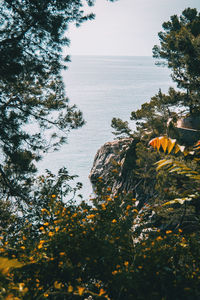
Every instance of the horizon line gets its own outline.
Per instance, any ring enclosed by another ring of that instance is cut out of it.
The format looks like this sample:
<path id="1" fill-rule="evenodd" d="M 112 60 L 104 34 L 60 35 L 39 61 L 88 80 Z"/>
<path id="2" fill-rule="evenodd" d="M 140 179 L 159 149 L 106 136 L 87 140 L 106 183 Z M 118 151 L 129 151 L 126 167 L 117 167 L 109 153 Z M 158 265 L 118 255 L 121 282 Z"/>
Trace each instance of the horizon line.
<path id="1" fill-rule="evenodd" d="M 120 55 L 112 54 L 67 54 L 70 56 L 99 56 L 106 57 L 104 56 L 117 57 L 150 57 L 154 58 L 153 57 L 152 55 L 133 55 L 119 54 Z"/>

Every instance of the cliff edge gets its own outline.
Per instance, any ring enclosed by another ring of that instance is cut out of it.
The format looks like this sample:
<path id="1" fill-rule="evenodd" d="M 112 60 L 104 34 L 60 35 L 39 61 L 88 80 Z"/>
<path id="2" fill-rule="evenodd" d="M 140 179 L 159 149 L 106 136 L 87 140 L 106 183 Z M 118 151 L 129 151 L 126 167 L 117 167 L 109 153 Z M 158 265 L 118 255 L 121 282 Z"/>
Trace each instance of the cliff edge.
<path id="1" fill-rule="evenodd" d="M 124 191 L 127 192 L 134 192 L 134 182 L 132 172 L 135 166 L 135 147 L 137 142 L 131 138 L 123 138 L 125 139 L 113 140 L 115 141 L 105 143 L 97 152 L 96 157 L 95 155 L 93 166 L 89 175 L 90 180 L 94 188 L 94 190 L 98 183 L 99 179 L 103 181 L 106 187 L 110 187 L 113 194 Z"/>

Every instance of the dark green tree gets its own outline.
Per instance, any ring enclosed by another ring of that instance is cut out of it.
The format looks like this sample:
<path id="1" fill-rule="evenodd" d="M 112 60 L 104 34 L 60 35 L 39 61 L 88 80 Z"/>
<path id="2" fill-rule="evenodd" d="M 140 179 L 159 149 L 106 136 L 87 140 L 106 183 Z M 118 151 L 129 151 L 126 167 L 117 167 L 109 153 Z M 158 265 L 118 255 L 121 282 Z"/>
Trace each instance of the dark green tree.
<path id="1" fill-rule="evenodd" d="M 183 11 L 180 17 L 176 16 L 172 16 L 169 22 L 165 22 L 163 25 L 164 32 L 159 33 L 160 45 L 153 48 L 154 57 L 166 60 L 170 69 L 172 70 L 172 79 L 176 82 L 179 89 L 169 88 L 168 94 L 164 94 L 161 90 L 147 102 L 142 105 L 140 109 L 131 112 L 131 120 L 135 121 L 136 125 L 136 129 L 133 133 L 128 127 L 128 123 L 116 118 L 112 119 L 112 126 L 115 130 L 115 134 L 123 137 L 125 135 L 141 141 L 136 148 L 136 166 L 133 172 L 138 182 L 145 182 L 140 192 L 140 195 L 150 195 L 149 189 L 157 190 L 150 201 L 163 198 L 163 196 L 160 192 L 166 185 L 165 175 L 162 182 L 155 177 L 156 172 L 152 172 L 155 168 L 154 164 L 157 160 L 152 159 L 152 155 L 148 148 L 148 144 L 151 139 L 158 136 L 167 135 L 177 139 L 182 145 L 183 141 L 187 146 L 193 144 L 193 142 L 184 140 L 184 136 L 181 131 L 177 127 L 177 121 L 181 122 L 181 119 L 186 116 L 192 122 L 199 122 L 200 96 L 200 49 L 199 45 L 200 37 L 200 15 L 196 9 L 187 8 Z M 190 132 L 191 140 L 197 139 L 198 132 L 194 132 L 194 137 L 192 135 L 193 132 Z M 144 177 L 151 179 L 143 181 Z M 178 187 L 175 183 L 175 189 Z"/>
<path id="2" fill-rule="evenodd" d="M 1 198 L 23 199 L 28 202 L 33 182 L 32 174 L 36 172 L 35 162 L 42 158 L 42 154 L 50 149 L 57 150 L 66 140 L 68 132 L 72 129 L 76 129 L 84 124 L 82 113 L 74 106 L 70 106 L 65 93 L 61 72 L 66 67 L 66 63 L 70 60 L 68 56 L 64 57 L 62 52 L 64 46 L 69 46 L 69 40 L 66 36 L 66 32 L 70 23 L 75 23 L 78 27 L 84 21 L 95 18 L 93 14 L 85 15 L 84 10 L 84 2 L 80 0 L 23 0 L 3 0 L 0 4 L 0 141 L 1 158 L 0 163 L 0 192 Z M 86 3 L 90 6 L 94 4 L 95 0 L 87 0 Z"/>
<path id="3" fill-rule="evenodd" d="M 185 115 L 199 116 L 200 110 L 200 25 L 200 13 L 198 13 L 196 9 L 186 8 L 180 16 L 175 15 L 170 18 L 170 21 L 163 23 L 163 27 L 164 31 L 159 33 L 160 46 L 154 46 L 153 51 L 153 57 L 160 59 L 158 64 L 161 64 L 166 59 L 168 67 L 172 70 L 172 78 L 179 89 L 178 91 L 172 88 L 171 87 L 167 96 L 160 91 L 148 103 L 144 103 L 140 109 L 131 113 L 131 120 L 137 121 L 137 131 L 134 133 L 140 136 L 149 133 L 148 139 L 153 133 L 153 136 L 167 133 L 167 127 L 169 119 L 173 120 L 174 124 L 178 118 Z M 112 127 L 116 129 L 116 134 L 120 135 L 125 133 L 131 136 L 131 132 L 127 128 L 128 124 L 118 119 L 113 119 L 112 123 Z"/>
<path id="4" fill-rule="evenodd" d="M 181 99 L 183 104 L 190 109 L 190 113 L 199 113 L 199 101 L 200 79 L 200 13 L 198 13 L 196 9 L 186 8 L 180 16 L 175 15 L 170 18 L 170 21 L 163 23 L 163 31 L 159 32 L 160 46 L 154 46 L 153 51 L 153 56 L 160 59 L 167 60 L 168 67 L 172 70 L 172 78 L 177 84 L 179 88 L 184 89 L 185 93 L 184 99 Z"/>

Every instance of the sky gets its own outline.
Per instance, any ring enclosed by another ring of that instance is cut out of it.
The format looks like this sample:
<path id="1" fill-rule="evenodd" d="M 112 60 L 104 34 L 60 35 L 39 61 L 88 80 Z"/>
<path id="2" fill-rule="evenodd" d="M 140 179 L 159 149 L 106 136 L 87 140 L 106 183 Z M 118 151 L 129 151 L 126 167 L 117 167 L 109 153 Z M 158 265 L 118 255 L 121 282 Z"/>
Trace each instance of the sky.
<path id="1" fill-rule="evenodd" d="M 197 8 L 200 12 L 200 0 L 119 0 L 116 2 L 110 2 L 106 0 L 96 0 L 95 6 L 86 11 L 96 13 L 96 16 L 94 20 L 85 22 L 78 29 L 74 26 L 70 25 L 68 36 L 71 41 L 70 48 L 67 50 L 67 54 L 74 55 L 92 55 L 147 56 L 152 56 L 152 49 L 155 44 L 159 44 L 157 33 L 162 30 L 162 23 L 169 20 L 170 16 L 176 14 L 180 15 L 183 10 L 188 7 Z"/>

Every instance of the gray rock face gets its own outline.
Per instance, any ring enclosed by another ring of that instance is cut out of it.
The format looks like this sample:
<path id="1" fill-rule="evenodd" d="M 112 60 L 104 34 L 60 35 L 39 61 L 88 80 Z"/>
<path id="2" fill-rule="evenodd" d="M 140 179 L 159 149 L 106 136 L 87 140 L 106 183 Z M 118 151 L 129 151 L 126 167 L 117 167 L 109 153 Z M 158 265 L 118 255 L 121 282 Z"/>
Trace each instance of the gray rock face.
<path id="1" fill-rule="evenodd" d="M 196 115 L 198 116 L 188 116 L 182 119 L 179 119 L 177 122 L 177 128 L 190 129 L 196 130 L 200 130 L 200 116 Z"/>
<path id="2" fill-rule="evenodd" d="M 169 136 L 173 138 L 176 138 L 179 144 L 184 145 L 191 146 L 195 144 L 200 138 L 200 116 L 187 116 L 187 117 L 180 119 L 177 122 L 174 127 L 171 123 L 172 126 L 170 127 L 169 125 Z"/>
<path id="3" fill-rule="evenodd" d="M 133 181 L 132 171 L 135 165 L 135 147 L 136 143 L 133 139 L 129 138 L 125 138 L 105 143 L 97 152 L 94 161 L 89 177 L 91 182 L 95 188 L 100 178 L 105 183 L 106 187 L 110 187 L 113 193 L 121 192 L 122 191 L 131 192 L 134 184 Z"/>

